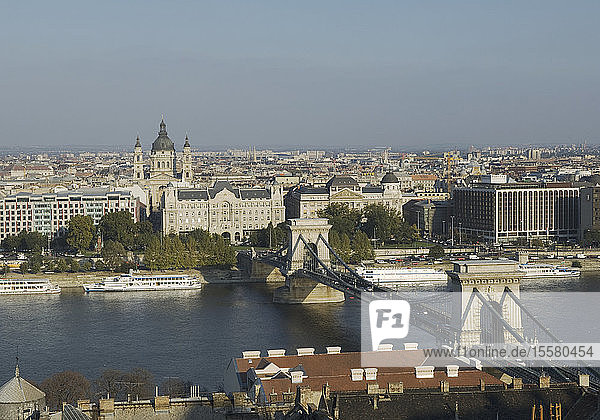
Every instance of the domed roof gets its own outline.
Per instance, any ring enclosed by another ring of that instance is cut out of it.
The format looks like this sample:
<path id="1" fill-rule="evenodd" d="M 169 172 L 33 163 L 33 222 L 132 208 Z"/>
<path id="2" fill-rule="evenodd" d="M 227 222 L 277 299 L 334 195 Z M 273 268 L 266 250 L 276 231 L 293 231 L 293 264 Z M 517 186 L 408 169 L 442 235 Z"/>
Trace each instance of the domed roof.
<path id="1" fill-rule="evenodd" d="M 45 393 L 40 390 L 28 382 L 24 379 L 20 377 L 18 365 L 17 365 L 14 377 L 6 383 L 0 388 L 0 404 L 11 404 L 37 401 L 45 398 Z"/>
<path id="2" fill-rule="evenodd" d="M 159 135 L 152 145 L 152 152 L 163 151 L 175 151 L 174 144 L 167 135 L 166 126 L 163 119 L 162 121 L 161 119 Z"/>
<path id="3" fill-rule="evenodd" d="M 388 172 L 382 179 L 381 182 L 382 184 L 389 183 L 398 183 L 399 181 L 396 175 L 392 172 Z"/>

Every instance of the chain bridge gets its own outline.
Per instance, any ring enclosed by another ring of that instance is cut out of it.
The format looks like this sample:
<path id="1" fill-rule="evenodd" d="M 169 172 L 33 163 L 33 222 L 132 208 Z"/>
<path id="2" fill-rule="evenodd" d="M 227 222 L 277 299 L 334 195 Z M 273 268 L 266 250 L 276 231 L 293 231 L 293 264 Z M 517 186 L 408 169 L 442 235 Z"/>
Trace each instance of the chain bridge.
<path id="1" fill-rule="evenodd" d="M 426 294 L 416 301 L 413 293 L 410 297 L 411 313 L 411 325 L 425 331 L 434 337 L 439 344 L 454 347 L 461 345 L 475 345 L 485 343 L 519 343 L 523 345 L 534 343 L 560 343 L 559 339 L 532 314 L 520 299 L 520 276 L 508 274 L 499 278 L 487 278 L 483 276 L 462 276 L 450 273 L 449 291 Z M 326 219 L 292 219 L 287 221 L 288 237 L 287 245 L 278 250 L 252 253 L 251 259 L 278 268 L 285 277 L 285 285 L 276 290 L 273 301 L 283 303 L 311 303 L 340 302 L 349 297 L 366 301 L 380 299 L 382 292 L 392 299 L 407 299 L 406 294 L 386 286 L 374 283 L 362 277 L 338 255 L 328 242 L 328 234 L 331 227 Z M 583 364 L 576 368 L 547 363 L 543 371 L 559 381 L 576 381 L 580 372 L 590 374 L 590 387 L 600 391 L 600 375 L 596 369 L 592 369 Z M 526 378 L 540 378 L 540 370 L 517 364 L 500 367 L 505 372 Z"/>

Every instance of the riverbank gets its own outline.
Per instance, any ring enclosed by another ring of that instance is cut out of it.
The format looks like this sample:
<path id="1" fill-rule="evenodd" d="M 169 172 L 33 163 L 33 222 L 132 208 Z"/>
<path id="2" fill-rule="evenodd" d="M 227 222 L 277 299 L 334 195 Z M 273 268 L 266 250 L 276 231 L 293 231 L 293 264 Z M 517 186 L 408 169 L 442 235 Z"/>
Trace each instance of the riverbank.
<path id="1" fill-rule="evenodd" d="M 264 280 L 246 277 L 241 272 L 235 268 L 229 269 L 221 269 L 212 267 L 208 267 L 197 270 L 149 271 L 142 271 L 143 274 L 185 274 L 198 277 L 203 283 L 212 284 L 228 284 L 251 283 L 264 283 Z M 97 271 L 85 273 L 80 272 L 76 273 L 63 272 L 65 273 L 44 273 L 32 274 L 28 273 L 24 275 L 12 272 L 3 277 L 18 279 L 27 278 L 48 279 L 51 283 L 56 284 L 62 288 L 81 288 L 83 284 L 99 282 L 106 277 L 119 275 L 115 273 L 106 271 Z"/>

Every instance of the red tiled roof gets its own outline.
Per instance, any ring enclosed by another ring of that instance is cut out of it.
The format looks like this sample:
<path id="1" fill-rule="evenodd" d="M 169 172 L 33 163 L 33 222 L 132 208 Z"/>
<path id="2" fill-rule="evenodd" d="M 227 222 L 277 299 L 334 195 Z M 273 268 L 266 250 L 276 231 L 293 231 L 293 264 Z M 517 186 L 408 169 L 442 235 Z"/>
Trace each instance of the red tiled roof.
<path id="1" fill-rule="evenodd" d="M 448 377 L 444 368 L 436 368 L 433 378 L 416 378 L 414 366 L 427 365 L 427 359 L 421 350 L 402 350 L 360 353 L 320 354 L 301 356 L 294 355 L 277 357 L 242 358 L 236 359 L 238 372 L 244 377 L 249 369 L 260 369 L 258 365 L 266 366 L 266 362 L 270 362 L 281 368 L 290 369 L 301 364 L 306 372 L 306 376 L 300 384 L 291 384 L 291 379 L 282 375 L 270 379 L 270 375 L 258 375 L 262 381 L 266 394 L 287 392 L 295 389 L 298 385 L 307 386 L 316 391 L 322 389 L 323 385 L 329 384 L 331 391 L 358 391 L 365 390 L 368 384 L 378 383 L 380 388 L 387 388 L 388 383 L 402 382 L 405 389 L 424 389 L 439 388 L 441 379 L 448 381 L 450 387 L 477 387 L 481 378 L 489 385 L 502 385 L 501 381 L 490 375 L 466 365 L 455 359 L 449 359 L 447 364 L 456 364 L 461 365 L 458 377 Z M 351 381 L 351 369 L 367 367 L 361 365 L 361 357 L 364 355 L 377 358 L 377 362 L 374 367 L 378 369 L 376 380 Z M 389 367 L 398 363 L 398 358 L 402 359 L 403 367 Z"/>

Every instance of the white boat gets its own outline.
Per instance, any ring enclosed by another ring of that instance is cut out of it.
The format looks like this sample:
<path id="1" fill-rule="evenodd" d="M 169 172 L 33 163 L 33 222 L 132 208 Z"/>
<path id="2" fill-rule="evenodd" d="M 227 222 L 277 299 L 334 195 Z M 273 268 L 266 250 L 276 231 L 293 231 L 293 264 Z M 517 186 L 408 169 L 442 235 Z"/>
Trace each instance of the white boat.
<path id="1" fill-rule="evenodd" d="M 35 294 L 57 294 L 61 292 L 60 286 L 51 284 L 48 279 L 0 279 L 0 295 L 12 295 Z"/>
<path id="2" fill-rule="evenodd" d="M 430 268 L 411 267 L 393 268 L 382 268 L 360 267 L 355 271 L 363 278 L 375 284 L 386 286 L 390 286 L 412 284 L 425 284 L 447 282 L 447 274 L 443 271 Z"/>
<path id="3" fill-rule="evenodd" d="M 201 289 L 202 285 L 200 281 L 195 277 L 184 274 L 146 275 L 131 272 L 128 274 L 124 274 L 117 276 L 104 278 L 102 282 L 90 284 L 83 284 L 84 292 L 117 292 L 140 291 L 188 290 L 196 290 Z"/>
<path id="4" fill-rule="evenodd" d="M 518 267 L 518 271 L 524 273 L 525 277 L 538 278 L 544 278 L 548 277 L 555 278 L 576 277 L 580 277 L 580 271 L 575 269 L 563 266 L 557 266 L 549 264 L 520 264 Z"/>

